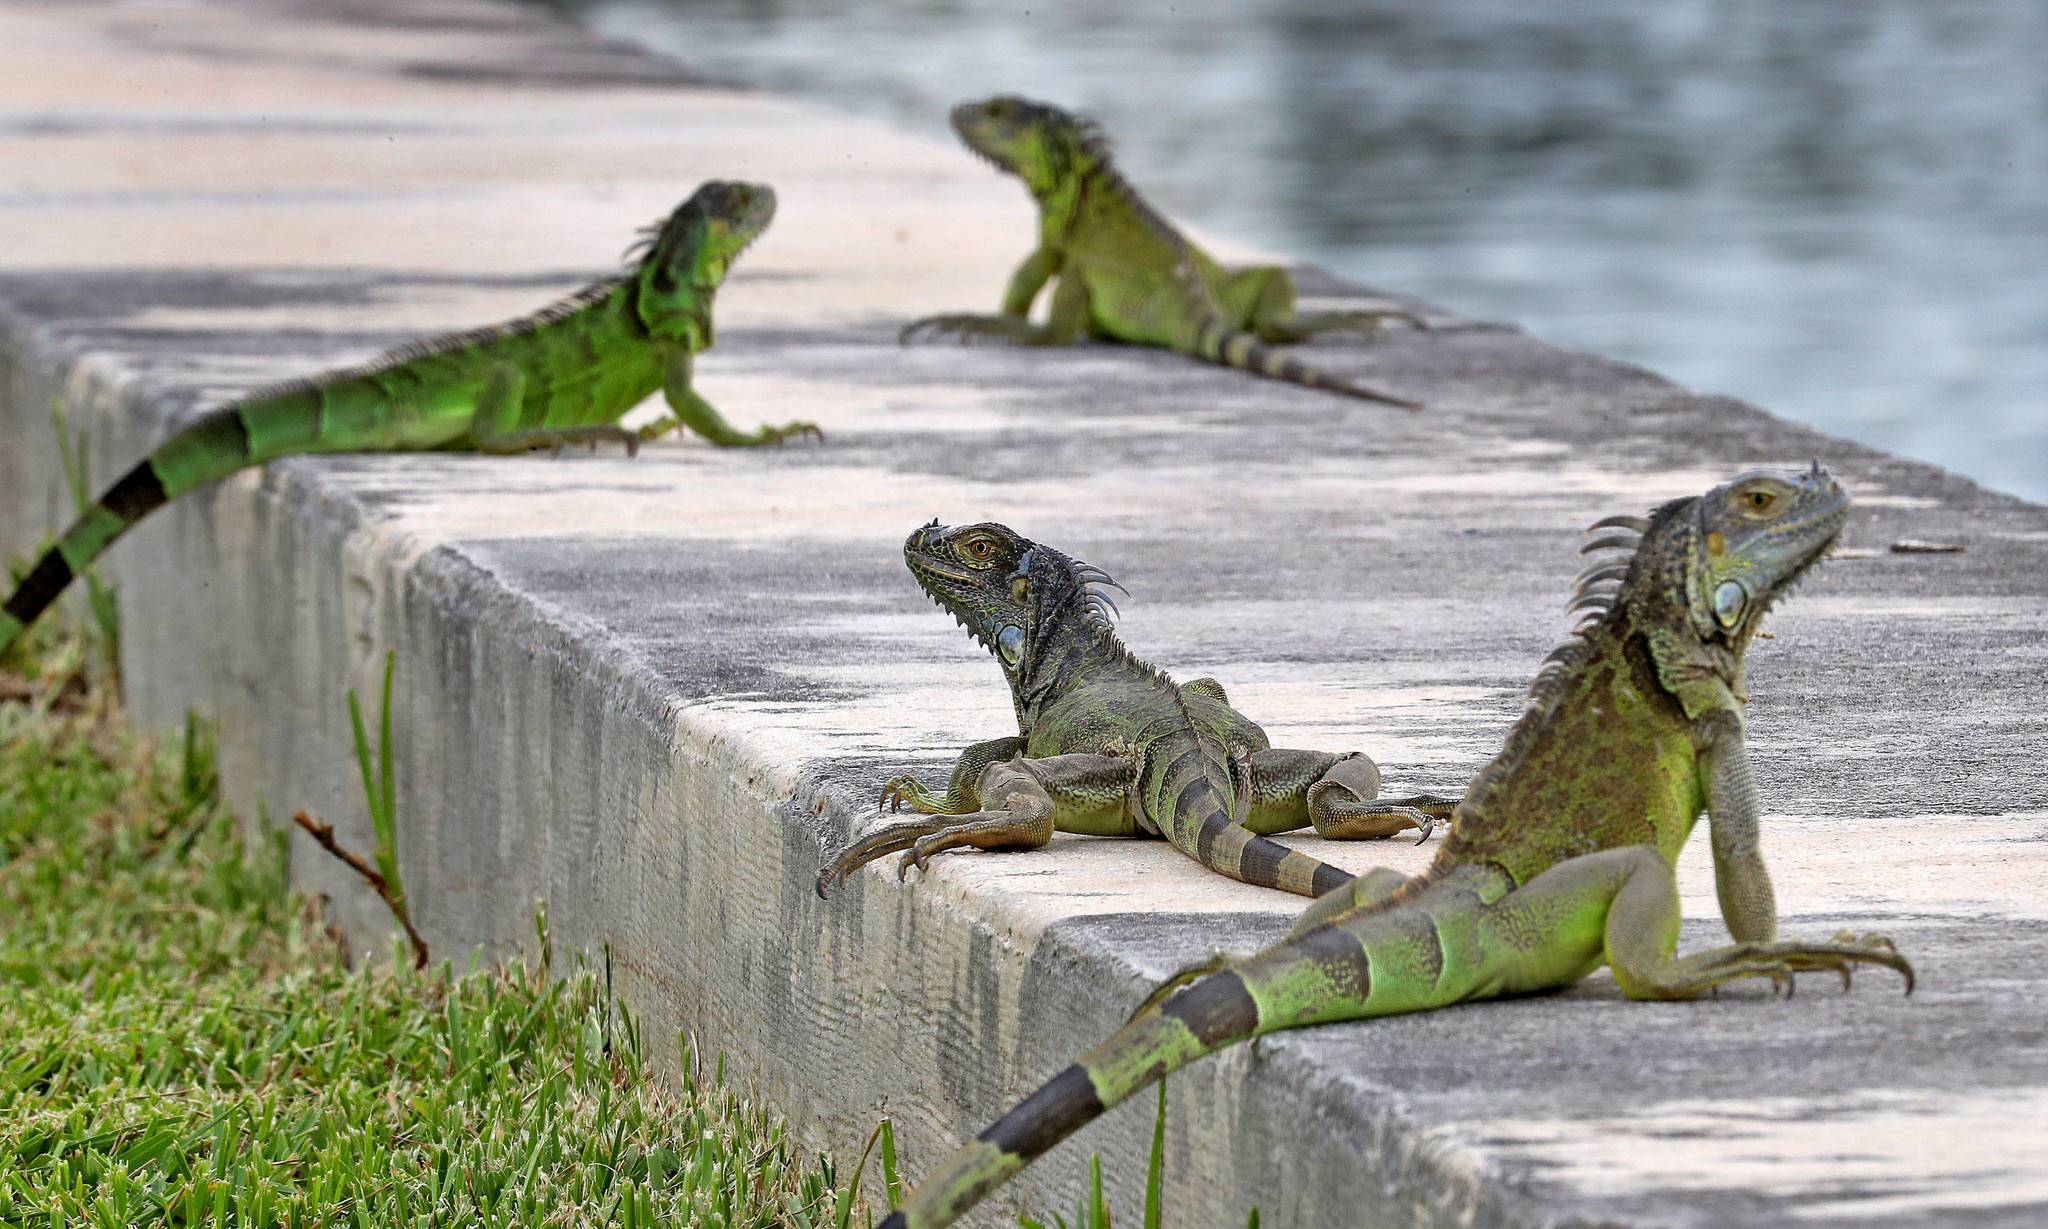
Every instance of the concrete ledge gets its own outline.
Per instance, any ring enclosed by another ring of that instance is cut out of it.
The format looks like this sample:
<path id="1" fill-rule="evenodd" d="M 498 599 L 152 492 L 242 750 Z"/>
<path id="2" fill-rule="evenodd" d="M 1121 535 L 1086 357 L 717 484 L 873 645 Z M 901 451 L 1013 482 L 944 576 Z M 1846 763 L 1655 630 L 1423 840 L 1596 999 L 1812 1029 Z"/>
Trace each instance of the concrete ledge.
<path id="1" fill-rule="evenodd" d="M 900 566 L 900 539 L 921 519 L 1000 519 L 1106 567 L 1128 586 L 1126 639 L 1181 678 L 1214 673 L 1281 744 L 1370 750 L 1397 788 L 1454 786 L 1496 748 L 1538 659 L 1555 642 L 1580 525 L 1704 487 L 1742 467 L 1824 457 L 1858 496 L 1848 558 L 1820 572 L 1754 655 L 1752 733 L 1787 929 L 1884 928 L 1921 966 L 1925 988 L 1908 1001 L 1880 978 L 1779 1001 L 1749 990 L 1703 1004 L 1627 1005 L 1604 974 L 1565 995 L 1280 1035 L 1177 1074 L 1170 1088 L 1169 1223 L 1290 1225 L 2037 1225 L 2048 1213 L 2047 790 L 2036 707 L 2048 674 L 2048 511 L 1520 333 L 1439 314 L 1440 331 L 1313 347 L 1316 360 L 1429 399 L 1426 415 L 1387 413 L 1142 351 L 897 348 L 892 326 L 915 312 L 990 302 L 1030 234 L 1020 194 L 961 153 L 759 97 L 699 87 L 518 9 L 396 5 L 381 9 L 0 7 L 10 161 L 66 186 L 17 194 L 0 287 L 0 545 L 22 550 L 64 511 L 46 415 L 55 391 L 93 428 L 95 472 L 114 474 L 191 411 L 239 388 L 522 310 L 604 268 L 628 235 L 706 176 L 746 174 L 777 184 L 784 212 L 720 297 L 721 345 L 699 365 L 705 392 L 736 421 L 817 417 L 830 444 L 740 455 L 682 443 L 623 458 L 359 457 L 279 462 L 173 504 L 115 550 L 132 707 L 148 723 L 214 714 L 230 791 L 247 814 L 312 809 L 365 843 L 342 698 L 397 650 L 401 854 L 423 927 L 442 953 L 520 948 L 544 898 L 558 945 L 587 953 L 608 941 L 651 1038 L 691 1029 L 790 1115 L 807 1141 L 846 1153 L 881 1111 L 897 1118 L 913 1175 L 1111 1029 L 1159 976 L 1214 947 L 1249 948 L 1280 933 L 1297 903 L 1213 878 L 1158 844 L 1063 838 L 1041 854 L 950 857 L 906 886 L 875 869 L 827 904 L 809 893 L 821 851 L 870 818 L 879 783 L 907 767 L 938 776 L 958 748 L 1011 720 L 995 669 L 921 599 Z M 1149 1105 L 1115 1112 L 1011 1186 L 975 1223 L 1071 1204 L 1088 1150 L 1102 1150 L 1121 1207 L 1137 1202 Z M 377 906 L 308 847 L 294 866 L 367 948 L 386 930 Z M 1694 946 L 1720 938 L 1703 841 L 1680 867 Z M 465 76 L 416 72 L 420 20 L 494 33 L 435 53 L 475 65 Z M 1421 865 L 1429 849 L 1307 841 L 1342 866 Z M 560 77 L 521 68 L 531 47 L 623 68 Z M 1890 555 L 1899 537 L 1965 542 L 1963 556 Z M 147 107 L 119 93 L 132 78 L 158 87 Z M 1325 298 L 1369 293 L 1310 278 Z"/>

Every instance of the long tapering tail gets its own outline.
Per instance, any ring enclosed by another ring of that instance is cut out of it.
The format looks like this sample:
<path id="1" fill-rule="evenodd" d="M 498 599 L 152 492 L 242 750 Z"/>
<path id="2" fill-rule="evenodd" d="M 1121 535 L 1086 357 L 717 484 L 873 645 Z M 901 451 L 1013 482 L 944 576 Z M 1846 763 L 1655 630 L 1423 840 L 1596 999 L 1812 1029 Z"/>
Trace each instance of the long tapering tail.
<path id="1" fill-rule="evenodd" d="M 230 406 L 211 412 L 166 442 L 128 472 L 66 530 L 55 546 L 43 555 L 0 610 L 0 652 L 10 646 L 115 539 L 154 510 L 194 486 L 220 479 L 252 463 L 249 433 L 240 407 Z"/>
<path id="2" fill-rule="evenodd" d="M 1271 888 L 1313 898 L 1321 896 L 1352 881 L 1353 874 L 1237 826 L 1223 817 L 1220 822 L 1212 821 L 1198 840 L 1195 856 L 1209 866 L 1250 885 Z"/>
<path id="3" fill-rule="evenodd" d="M 1275 379 L 1417 411 L 1423 408 L 1423 403 L 1379 391 L 1321 370 L 1293 356 L 1267 346 L 1253 334 L 1231 329 L 1218 318 L 1205 318 L 1197 332 L 1193 353 L 1207 361 Z"/>
<path id="4" fill-rule="evenodd" d="M 1189 712 L 1187 733 L 1168 735 L 1149 746 L 1138 774 L 1137 793 L 1158 829 L 1177 848 L 1209 869 L 1254 886 L 1270 888 L 1314 898 L 1351 882 L 1352 874 L 1248 830 L 1240 824 L 1253 787 L 1248 760 L 1199 735 L 1199 719 Z"/>
<path id="5" fill-rule="evenodd" d="M 1116 1104 L 1187 1064 L 1260 1032 L 1260 1008 L 1242 977 L 1227 970 L 1204 979 L 1166 1000 L 1158 1010 L 1139 1016 L 1052 1079 L 948 1159 L 911 1193 L 904 1207 L 883 1220 L 880 1229 L 937 1229 L 950 1224 L 1026 1165 Z"/>

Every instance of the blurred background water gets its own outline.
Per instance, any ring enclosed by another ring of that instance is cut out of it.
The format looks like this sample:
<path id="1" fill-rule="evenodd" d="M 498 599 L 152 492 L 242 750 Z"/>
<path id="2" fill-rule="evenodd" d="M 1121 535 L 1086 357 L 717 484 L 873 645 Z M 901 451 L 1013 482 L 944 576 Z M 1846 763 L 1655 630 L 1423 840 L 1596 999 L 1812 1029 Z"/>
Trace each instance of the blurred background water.
<path id="1" fill-rule="evenodd" d="M 713 75 L 869 114 L 950 140 L 945 111 L 959 99 L 1013 91 L 1090 112 L 1106 124 L 1128 175 L 1170 214 L 1474 316 L 1518 321 L 1547 340 L 1639 362 L 1699 390 L 1735 394 L 1785 416 L 1962 472 L 1998 489 L 2048 501 L 2048 5 L 2038 0 L 1581 0 L 1173 0 L 560 0 L 598 30 L 658 49 Z"/>

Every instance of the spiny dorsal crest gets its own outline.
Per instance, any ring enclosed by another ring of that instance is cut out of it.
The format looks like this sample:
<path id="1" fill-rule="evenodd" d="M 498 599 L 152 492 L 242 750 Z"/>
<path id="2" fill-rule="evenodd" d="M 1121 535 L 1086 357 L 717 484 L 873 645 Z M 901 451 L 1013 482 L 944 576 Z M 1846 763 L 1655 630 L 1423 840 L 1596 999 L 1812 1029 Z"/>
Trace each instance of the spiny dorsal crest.
<path id="1" fill-rule="evenodd" d="M 1128 596 L 1128 591 L 1102 569 L 1036 543 L 1020 564 L 1019 572 L 1032 576 L 1041 617 L 1057 621 L 1070 608 L 1098 642 L 1113 650 L 1134 667 L 1169 687 L 1173 681 L 1158 667 L 1134 655 L 1117 634 L 1121 610 L 1108 591 L 1112 588 Z"/>
<path id="2" fill-rule="evenodd" d="M 1037 590 L 1036 599 L 1041 612 L 1055 618 L 1071 603 L 1078 603 L 1080 616 L 1090 631 L 1114 637 L 1120 613 L 1118 606 L 1108 593 L 1110 587 L 1128 595 L 1128 591 L 1103 570 L 1041 544 L 1034 544 L 1020 561 L 1018 574 L 1030 577 Z"/>
<path id="3" fill-rule="evenodd" d="M 1683 526 L 1673 526 L 1699 497 L 1682 497 L 1655 507 L 1648 516 L 1614 515 L 1597 521 L 1584 532 L 1603 535 L 1584 543 L 1578 553 L 1615 552 L 1594 560 L 1578 576 L 1566 611 L 1579 613 L 1578 621 L 1563 643 L 1547 655 L 1528 693 L 1527 707 L 1546 707 L 1555 700 L 1557 687 L 1583 663 L 1594 632 L 1624 609 L 1623 594 L 1633 591 L 1639 600 L 1646 595 L 1642 586 L 1667 586 L 1674 582 L 1664 561 L 1676 551 L 1682 558 L 1688 543 L 1673 538 L 1689 538 Z"/>
<path id="4" fill-rule="evenodd" d="M 1583 660 L 1591 632 L 1612 615 L 1643 540 L 1653 520 L 1628 514 L 1605 517 L 1587 528 L 1586 534 L 1606 533 L 1583 544 L 1578 552 L 1583 556 L 1599 552 L 1615 552 L 1593 560 L 1575 579 L 1573 594 L 1566 607 L 1567 613 L 1578 613 L 1578 621 L 1565 640 L 1546 656 L 1527 694 L 1530 707 L 1546 706 L 1559 680 L 1571 675 Z"/>
<path id="5" fill-rule="evenodd" d="M 359 378 L 375 376 L 421 358 L 443 355 L 487 344 L 501 338 L 529 334 L 545 326 L 559 322 L 605 300 L 620 289 L 626 278 L 617 276 L 597 280 L 529 314 L 501 323 L 407 342 L 361 364 L 288 379 L 256 388 L 225 403 L 224 408 L 239 408 L 286 395 L 315 390 Z"/>
<path id="6" fill-rule="evenodd" d="M 1112 143 L 1106 131 L 1099 122 L 1087 115 L 1066 110 L 1053 104 L 1026 101 L 1022 103 L 1039 112 L 1041 123 L 1063 130 L 1074 151 L 1093 164 L 1093 174 L 1121 199 L 1142 224 L 1178 253 L 1185 248 L 1186 240 L 1138 191 L 1120 172 L 1113 159 Z"/>

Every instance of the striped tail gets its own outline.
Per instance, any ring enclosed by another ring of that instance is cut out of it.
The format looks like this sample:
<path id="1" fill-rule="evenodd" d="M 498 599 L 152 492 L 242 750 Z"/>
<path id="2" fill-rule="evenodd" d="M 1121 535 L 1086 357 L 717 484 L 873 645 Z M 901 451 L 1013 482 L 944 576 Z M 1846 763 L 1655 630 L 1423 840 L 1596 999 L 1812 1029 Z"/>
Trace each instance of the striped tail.
<path id="1" fill-rule="evenodd" d="M 198 485 L 223 478 L 253 463 L 249 435 L 240 406 L 229 406 L 209 413 L 137 464 L 66 530 L 54 548 L 45 553 L 0 610 L 0 651 L 6 650 L 61 594 L 74 577 L 91 564 L 121 534 L 169 500 Z"/>
<path id="2" fill-rule="evenodd" d="M 1247 830 L 1222 816 L 1213 816 L 1202 826 L 1196 857 L 1205 864 L 1247 884 L 1284 891 L 1307 897 L 1319 897 L 1353 880 L 1353 874 Z"/>
<path id="3" fill-rule="evenodd" d="M 936 1229 L 951 1224 L 1026 1165 L 1124 1099 L 1203 1056 L 1254 1035 L 1258 1022 L 1258 1005 L 1236 972 L 1225 972 L 1209 977 L 1172 997 L 1158 1011 L 1135 1019 L 1051 1080 L 946 1160 L 911 1193 L 903 1207 L 881 1222 L 880 1229 Z"/>
<path id="4" fill-rule="evenodd" d="M 1335 392 L 1416 411 L 1423 409 L 1423 403 L 1378 391 L 1326 372 L 1290 355 L 1268 347 L 1253 334 L 1230 329 L 1221 319 L 1209 315 L 1198 328 L 1192 353 L 1207 361 L 1307 387 Z"/>
<path id="5" fill-rule="evenodd" d="M 1245 883 L 1316 898 L 1353 880 L 1352 874 L 1243 828 L 1238 804 L 1249 802 L 1251 787 L 1247 763 L 1219 752 L 1212 754 L 1199 737 L 1175 735 L 1148 748 L 1136 788 L 1158 828 L 1174 846 L 1208 868 Z M 1234 790 L 1224 783 L 1237 776 Z M 1147 779 L 1156 772 L 1157 782 Z"/>
<path id="6" fill-rule="evenodd" d="M 1030 1162 L 1115 1105 L 1199 1058 L 1258 1035 L 1308 1024 L 1440 1007 L 1433 982 L 1422 976 L 1402 976 L 1409 968 L 1424 968 L 1437 940 L 1433 927 L 1408 914 L 1358 928 L 1327 926 L 1260 952 L 1234 968 L 1205 977 L 1132 1020 L 947 1159 L 909 1197 L 904 1207 L 882 1222 L 881 1229 L 938 1229 L 951 1223 Z M 1372 982 L 1376 959 L 1398 970 L 1384 987 Z"/>

